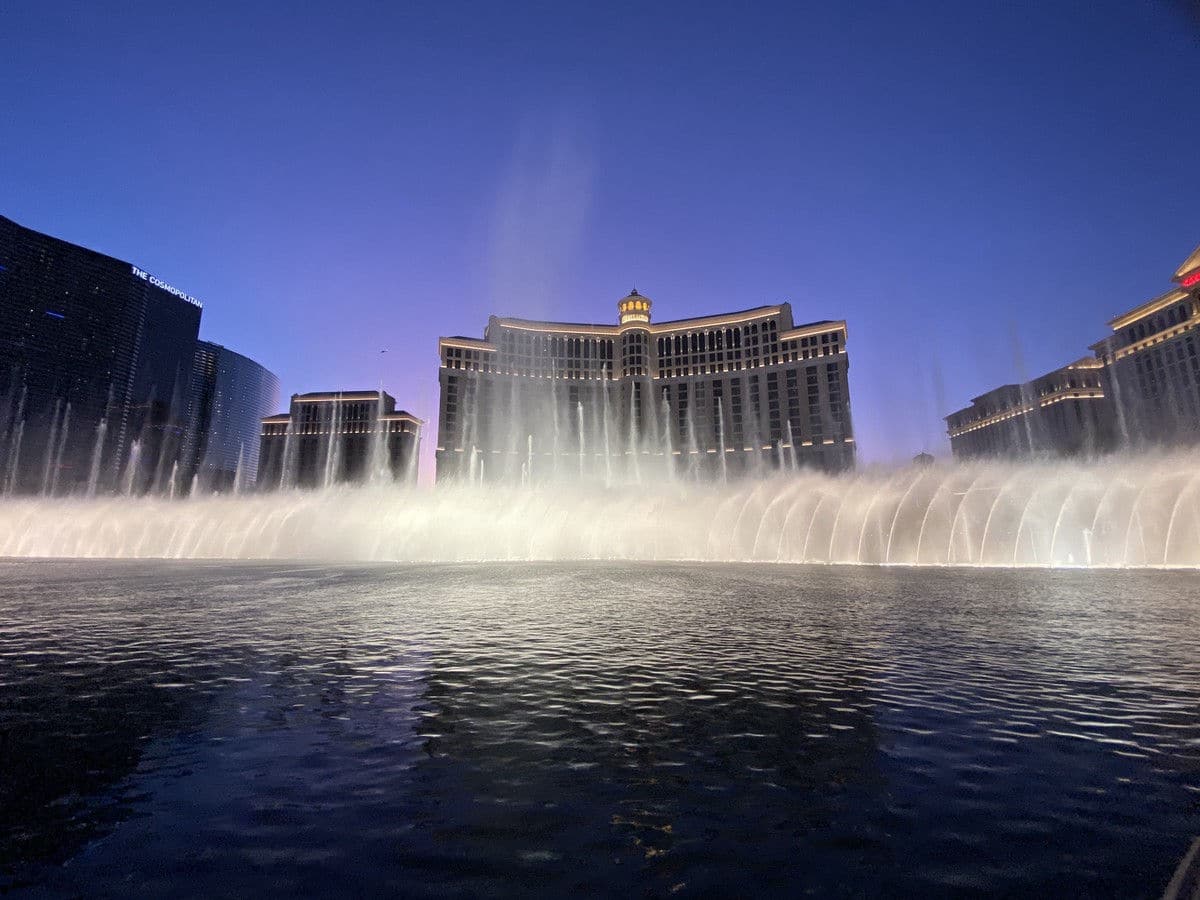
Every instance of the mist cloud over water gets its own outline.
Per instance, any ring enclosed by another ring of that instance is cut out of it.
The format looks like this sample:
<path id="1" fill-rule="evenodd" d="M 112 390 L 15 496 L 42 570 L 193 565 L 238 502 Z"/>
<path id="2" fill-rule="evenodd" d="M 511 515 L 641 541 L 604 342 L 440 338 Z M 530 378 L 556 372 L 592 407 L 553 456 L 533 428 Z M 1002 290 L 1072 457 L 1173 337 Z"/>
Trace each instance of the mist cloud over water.
<path id="1" fill-rule="evenodd" d="M 892 565 L 1134 567 L 1138 566 L 1200 568 L 1200 453 L 1091 462 L 990 463 L 866 470 L 842 477 L 810 472 L 726 484 L 681 481 L 611 486 L 568 482 L 529 487 L 462 485 L 425 489 L 368 487 L 175 499 L 144 498 L 9 500 L 0 509 L 0 556 L 31 557 L 294 559 L 419 562 L 507 560 L 683 560 Z"/>
<path id="2" fill-rule="evenodd" d="M 490 293 L 498 314 L 509 314 L 501 307 L 518 303 L 521 317 L 551 316 L 560 283 L 580 248 L 585 223 L 592 204 L 594 174 L 592 161 L 577 133 L 565 118 L 549 123 L 528 121 L 522 129 L 499 187 L 493 216 L 489 251 Z"/>

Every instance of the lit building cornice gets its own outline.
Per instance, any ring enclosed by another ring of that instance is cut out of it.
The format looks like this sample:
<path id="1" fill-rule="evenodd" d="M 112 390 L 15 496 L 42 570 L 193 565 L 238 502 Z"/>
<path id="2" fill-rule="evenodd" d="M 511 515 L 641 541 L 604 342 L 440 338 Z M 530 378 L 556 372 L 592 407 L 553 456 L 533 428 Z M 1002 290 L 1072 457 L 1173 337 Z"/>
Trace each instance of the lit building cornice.
<path id="1" fill-rule="evenodd" d="M 292 401 L 298 403 L 351 402 L 365 400 L 379 401 L 380 396 L 378 392 L 348 392 L 340 393 L 333 392 L 327 393 L 304 395 L 293 395 Z"/>
<path id="2" fill-rule="evenodd" d="M 620 332 L 619 327 L 614 325 L 598 325 L 586 324 L 541 322 L 529 320 L 506 318 L 495 318 L 489 323 L 488 330 L 494 325 L 503 328 L 539 332 L 552 332 L 558 334 L 584 336 L 617 336 Z"/>
<path id="3" fill-rule="evenodd" d="M 1096 344 L 1091 348 L 1098 353 L 1104 354 L 1109 361 L 1116 361 L 1137 353 L 1196 328 L 1200 323 L 1200 311 L 1188 319 L 1176 325 L 1150 335 L 1143 339 L 1125 346 L 1116 348 L 1112 346 L 1112 337 Z"/>
<path id="4" fill-rule="evenodd" d="M 1110 320 L 1108 324 L 1114 332 L 1118 331 L 1152 314 L 1188 298 L 1189 294 L 1185 290 L 1173 289 L 1165 294 L 1153 299 L 1126 313 Z"/>
<path id="5" fill-rule="evenodd" d="M 439 347 L 452 347 L 460 349 L 475 350 L 479 350 L 487 352 L 497 352 L 498 348 L 492 343 L 482 340 L 478 340 L 466 338 L 444 338 L 439 338 Z"/>
<path id="6" fill-rule="evenodd" d="M 768 319 L 781 315 L 786 309 L 786 304 L 757 307 L 736 313 L 722 314 L 654 323 L 640 322 L 630 324 L 655 335 L 680 333 L 741 324 Z M 614 337 L 629 329 L 616 325 L 609 325 L 574 323 L 559 323 L 503 317 L 494 317 L 489 323 L 489 330 L 493 326 L 511 329 L 538 332 L 549 332 L 566 335 Z M 783 331 L 779 335 L 798 336 L 838 329 L 845 331 L 845 321 L 824 323 L 815 323 Z"/>
<path id="7" fill-rule="evenodd" d="M 1101 388 L 1090 388 L 1088 389 L 1063 389 L 1039 398 L 1038 402 L 1041 407 L 1047 407 L 1066 400 L 1081 400 L 1104 399 L 1105 395 Z"/>
<path id="8" fill-rule="evenodd" d="M 1063 369 L 1078 370 L 1101 369 L 1104 367 L 1102 361 L 1094 357 L 1084 357 L 1068 365 Z"/>
<path id="9" fill-rule="evenodd" d="M 797 327 L 779 334 L 779 340 L 789 340 L 834 332 L 839 332 L 844 336 L 847 330 L 845 320 L 840 320 L 831 322 L 815 323 Z"/>
<path id="10" fill-rule="evenodd" d="M 1103 400 L 1106 396 L 1101 388 L 1074 389 L 1066 388 L 1038 397 L 1036 402 L 1028 402 L 1015 407 L 1008 408 L 983 418 L 971 420 L 959 426 L 949 425 L 947 432 L 950 437 L 957 437 L 1005 422 L 1027 414 L 1038 408 L 1045 408 L 1067 400 Z M 970 410 L 963 410 L 946 417 L 947 421 L 960 413 Z"/>
<path id="11" fill-rule="evenodd" d="M 739 324 L 775 317 L 784 311 L 784 305 L 773 305 L 754 308 L 737 313 L 723 314 L 680 320 L 675 320 L 652 324 L 649 329 L 654 334 L 683 332 L 701 330 L 708 328 Z"/>
<path id="12" fill-rule="evenodd" d="M 1189 288 L 1200 284 L 1200 247 L 1197 247 L 1174 273 L 1173 280 L 1180 283 L 1182 287 Z"/>
<path id="13" fill-rule="evenodd" d="M 1022 384 L 1005 385 L 974 398 L 971 406 L 958 410 L 943 418 L 947 423 L 947 433 L 953 438 L 1008 421 L 1038 409 L 1071 399 L 1088 400 L 1105 398 L 1103 388 L 1097 385 L 1072 386 L 1057 384 L 1063 376 L 1074 371 L 1095 371 L 1103 368 L 1103 361 L 1092 357 L 1085 357 Z M 994 408 L 995 412 L 983 414 L 979 406 Z M 1040 392 L 1039 387 L 1048 388 Z"/>

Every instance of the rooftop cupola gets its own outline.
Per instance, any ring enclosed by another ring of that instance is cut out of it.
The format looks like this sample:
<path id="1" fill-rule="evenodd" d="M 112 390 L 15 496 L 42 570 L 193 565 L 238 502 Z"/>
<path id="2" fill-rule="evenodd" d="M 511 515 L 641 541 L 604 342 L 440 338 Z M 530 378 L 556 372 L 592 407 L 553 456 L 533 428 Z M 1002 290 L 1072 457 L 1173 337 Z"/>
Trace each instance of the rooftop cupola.
<path id="1" fill-rule="evenodd" d="M 640 295 L 636 289 L 618 302 L 619 318 L 619 325 L 634 323 L 649 323 L 652 301 L 647 297 Z"/>

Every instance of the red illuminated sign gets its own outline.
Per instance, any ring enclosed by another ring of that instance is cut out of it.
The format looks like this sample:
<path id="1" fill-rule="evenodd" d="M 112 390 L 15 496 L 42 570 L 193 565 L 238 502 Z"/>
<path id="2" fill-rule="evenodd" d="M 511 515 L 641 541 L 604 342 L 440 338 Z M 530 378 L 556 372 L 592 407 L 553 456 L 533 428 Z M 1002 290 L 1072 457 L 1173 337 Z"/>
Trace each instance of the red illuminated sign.
<path id="1" fill-rule="evenodd" d="M 1200 268 L 1180 278 L 1180 285 L 1185 288 L 1189 288 L 1200 283 Z"/>

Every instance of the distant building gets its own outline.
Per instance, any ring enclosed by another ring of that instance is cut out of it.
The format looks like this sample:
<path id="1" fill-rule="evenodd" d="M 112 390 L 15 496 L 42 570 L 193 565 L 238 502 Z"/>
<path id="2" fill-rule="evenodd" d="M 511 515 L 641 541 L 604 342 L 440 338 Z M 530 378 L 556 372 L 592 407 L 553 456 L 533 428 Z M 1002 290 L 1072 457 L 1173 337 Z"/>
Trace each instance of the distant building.
<path id="1" fill-rule="evenodd" d="M 1006 385 L 973 399 L 972 406 L 945 417 L 955 457 L 1097 453 L 1125 446 L 1192 444 L 1200 442 L 1200 251 L 1198 247 L 1173 274 L 1177 287 L 1109 321 L 1113 334 L 1091 347 L 1095 354 L 1024 385 Z"/>
<path id="2" fill-rule="evenodd" d="M 1114 334 L 1092 346 L 1098 359 L 1105 364 L 1105 383 L 1112 400 L 1122 439 L 1133 444 L 1175 444 L 1200 442 L 1200 253 L 1198 247 L 1174 273 L 1175 288 L 1108 322 Z"/>
<path id="3" fill-rule="evenodd" d="M 850 411 L 846 322 L 825 320 L 796 326 L 788 303 L 690 319 L 651 323 L 651 300 L 635 290 L 618 302 L 618 325 L 592 325 L 491 317 L 482 340 L 465 337 L 440 338 L 440 390 L 437 454 L 437 478 L 516 482 L 579 474 L 591 477 L 713 477 L 804 465 L 834 471 L 853 466 L 855 453 Z"/>
<path id="4" fill-rule="evenodd" d="M 920 467 L 926 467 L 934 465 L 936 462 L 936 458 L 927 452 L 921 452 L 913 457 L 912 461 L 913 465 Z"/>
<path id="5" fill-rule="evenodd" d="M 262 418 L 258 474 L 258 488 L 268 490 L 280 487 L 323 487 L 342 483 L 383 482 L 414 482 L 417 474 L 421 421 L 410 413 L 397 409 L 394 398 L 382 391 L 312 392 L 292 395 L 289 413 Z"/>
<path id="6" fill-rule="evenodd" d="M 0 490 L 7 492 L 62 494 L 122 490 L 133 494 L 166 487 L 185 432 L 188 388 L 201 315 L 200 302 L 134 265 L 32 230 L 0 216 Z"/>
<path id="7" fill-rule="evenodd" d="M 971 406 L 946 416 L 952 451 L 956 458 L 991 457 L 1019 457 L 1053 455 L 1091 455 L 1111 450 L 1115 437 L 1112 408 L 1104 391 L 1101 362 L 1093 358 L 1084 358 L 1024 384 L 1005 385 L 974 398 Z"/>
<path id="8" fill-rule="evenodd" d="M 279 383 L 275 375 L 253 360 L 216 343 L 199 340 L 194 356 L 188 405 L 188 425 L 181 462 L 184 486 L 196 485 L 203 491 L 225 491 L 252 486 L 257 476 L 262 418 L 270 413 L 278 399 Z"/>

